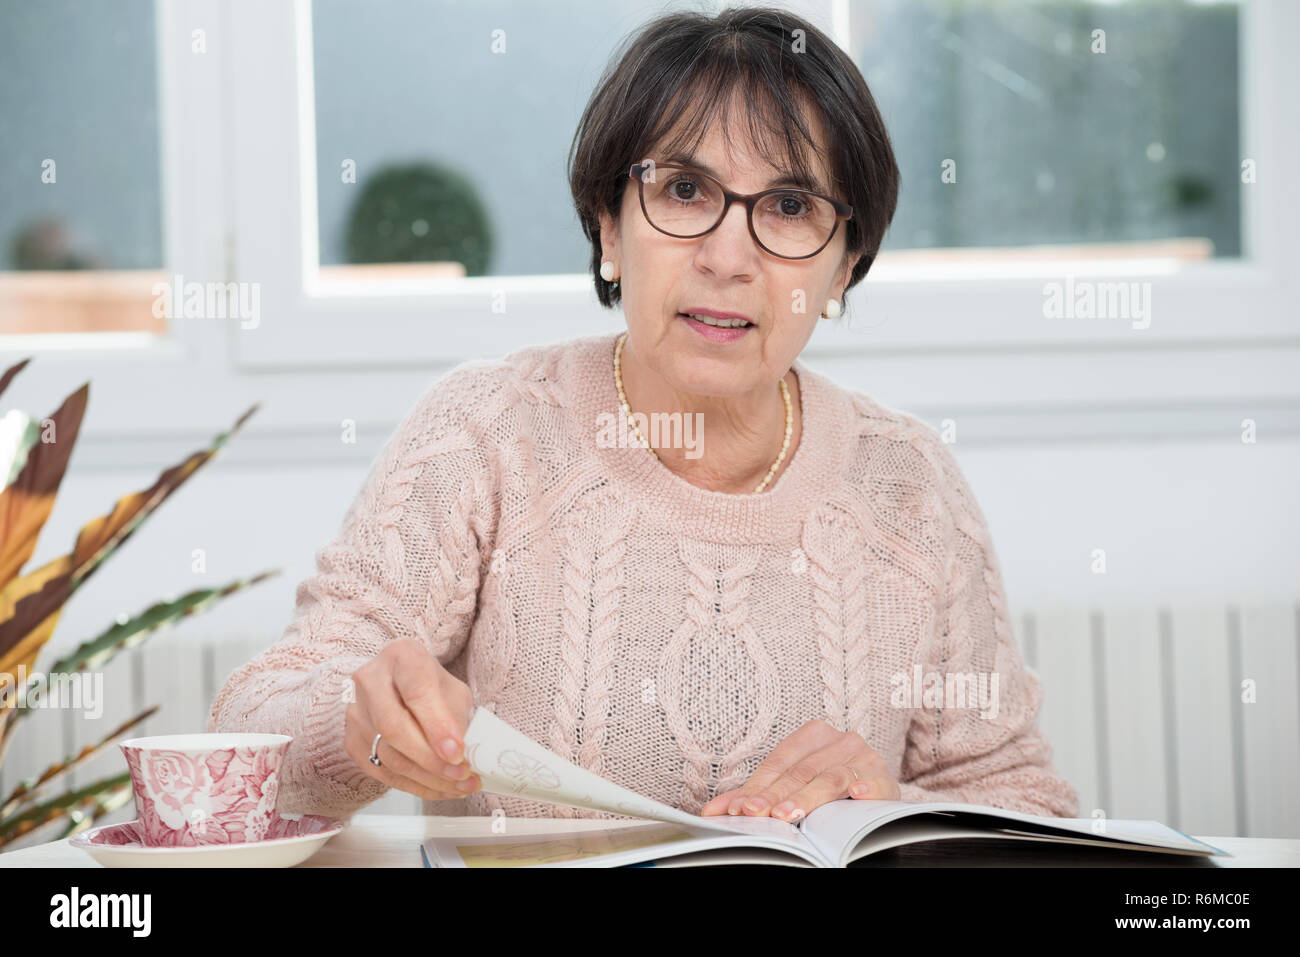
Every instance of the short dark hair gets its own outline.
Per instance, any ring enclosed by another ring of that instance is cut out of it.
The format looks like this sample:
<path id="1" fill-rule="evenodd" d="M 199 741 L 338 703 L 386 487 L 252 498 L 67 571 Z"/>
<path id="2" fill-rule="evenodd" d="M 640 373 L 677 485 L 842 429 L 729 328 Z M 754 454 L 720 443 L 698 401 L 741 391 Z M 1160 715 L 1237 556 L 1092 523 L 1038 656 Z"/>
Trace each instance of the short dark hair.
<path id="1" fill-rule="evenodd" d="M 895 212 L 900 176 L 883 120 L 863 76 L 851 59 L 817 28 L 786 10 L 762 7 L 730 7 L 713 16 L 698 12 L 677 12 L 658 17 L 627 38 L 608 64 L 579 122 L 568 156 L 568 178 L 583 232 L 592 243 L 591 267 L 598 301 L 610 308 L 622 299 L 619 287 L 601 278 L 600 212 L 607 209 L 617 220 L 631 165 L 676 124 L 678 107 L 690 109 L 664 153 L 693 153 L 720 109 L 725 124 L 734 95 L 742 91 L 749 137 L 766 162 L 812 180 L 817 176 L 809 161 L 809 147 L 816 146 L 801 107 L 810 105 L 826 133 L 830 194 L 852 205 L 853 215 L 846 225 L 846 255 L 858 255 L 845 292 L 866 276 Z"/>

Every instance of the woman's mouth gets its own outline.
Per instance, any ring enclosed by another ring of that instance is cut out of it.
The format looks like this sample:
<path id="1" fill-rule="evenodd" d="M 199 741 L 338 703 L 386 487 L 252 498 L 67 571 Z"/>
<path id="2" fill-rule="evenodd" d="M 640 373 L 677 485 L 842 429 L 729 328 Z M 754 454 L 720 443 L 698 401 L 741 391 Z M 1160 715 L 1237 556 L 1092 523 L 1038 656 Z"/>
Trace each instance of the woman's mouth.
<path id="1" fill-rule="evenodd" d="M 692 314 L 678 313 L 678 318 L 682 319 L 695 331 L 711 341 L 718 342 L 731 342 L 743 337 L 754 326 L 744 320 L 728 319 L 716 319 L 711 317 Z"/>

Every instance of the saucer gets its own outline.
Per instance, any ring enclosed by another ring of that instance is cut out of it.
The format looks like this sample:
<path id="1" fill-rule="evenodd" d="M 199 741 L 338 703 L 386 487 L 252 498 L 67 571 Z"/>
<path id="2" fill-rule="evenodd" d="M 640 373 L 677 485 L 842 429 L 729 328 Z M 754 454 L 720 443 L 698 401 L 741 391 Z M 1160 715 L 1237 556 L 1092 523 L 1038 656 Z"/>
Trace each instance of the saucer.
<path id="1" fill-rule="evenodd" d="M 175 847 L 152 847 L 144 845 L 140 839 L 137 821 L 101 826 L 68 838 L 69 845 L 83 849 L 105 867 L 289 867 L 307 860 L 327 841 L 346 827 L 345 821 L 318 815 L 305 814 L 297 816 L 280 816 L 270 833 L 282 835 L 252 842 Z"/>

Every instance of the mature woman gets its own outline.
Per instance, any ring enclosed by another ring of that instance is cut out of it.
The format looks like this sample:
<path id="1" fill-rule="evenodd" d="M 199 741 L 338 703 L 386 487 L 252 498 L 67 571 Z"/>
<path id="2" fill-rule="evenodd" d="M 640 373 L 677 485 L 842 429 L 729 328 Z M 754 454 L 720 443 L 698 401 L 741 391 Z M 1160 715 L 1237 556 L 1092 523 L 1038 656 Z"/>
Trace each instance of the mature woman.
<path id="1" fill-rule="evenodd" d="M 995 554 L 981 512 L 949 449 L 924 422 L 836 384 L 797 361 L 819 318 L 838 316 L 847 291 L 864 278 L 895 210 L 899 175 L 881 116 L 857 67 L 817 29 L 787 11 L 752 8 L 662 16 L 633 36 L 598 86 L 573 141 L 569 176 L 602 306 L 622 304 L 627 332 L 521 349 L 501 359 L 463 363 L 430 387 L 388 442 L 334 540 L 318 553 L 318 571 L 298 588 L 296 617 L 281 641 L 231 675 L 212 706 L 209 729 L 291 733 L 280 808 L 346 817 L 392 788 L 440 801 L 439 813 L 590 816 L 588 812 L 482 792 L 463 755 L 463 735 L 475 707 L 484 707 L 564 758 L 642 794 L 694 813 L 774 815 L 790 822 L 833 799 L 957 800 L 1064 817 L 1078 814 L 1076 793 L 1050 766 L 1050 749 L 1036 722 L 1041 686 L 1018 656 Z"/>

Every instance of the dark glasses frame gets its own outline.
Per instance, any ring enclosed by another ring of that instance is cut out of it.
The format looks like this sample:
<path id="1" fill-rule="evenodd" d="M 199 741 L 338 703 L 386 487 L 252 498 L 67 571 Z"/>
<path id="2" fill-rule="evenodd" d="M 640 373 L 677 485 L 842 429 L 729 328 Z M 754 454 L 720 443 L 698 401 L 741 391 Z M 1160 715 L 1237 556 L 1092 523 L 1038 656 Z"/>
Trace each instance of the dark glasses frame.
<path id="1" fill-rule="evenodd" d="M 675 238 L 692 239 L 708 234 L 717 228 L 726 216 L 733 202 L 738 202 L 746 206 L 746 220 L 751 237 L 760 248 L 772 255 L 785 260 L 801 260 L 811 258 L 819 254 L 833 239 L 841 222 L 852 219 L 852 206 L 814 191 L 791 187 L 777 187 L 750 194 L 738 194 L 727 189 L 717 179 L 695 168 L 673 164 L 643 162 L 630 166 L 628 177 L 637 182 L 640 204 L 647 223 L 660 232 Z M 715 184 L 724 197 L 723 207 L 717 220 L 708 228 L 695 234 L 681 235 L 669 232 L 655 224 L 646 210 L 644 195 L 644 173 L 652 167 L 656 174 L 660 170 L 679 170 L 706 179 Z M 775 252 L 761 242 L 754 228 L 752 216 L 756 203 L 766 195 L 791 193 L 812 196 L 829 203 L 837 215 L 831 230 L 823 243 L 813 252 L 800 256 L 788 256 Z"/>

